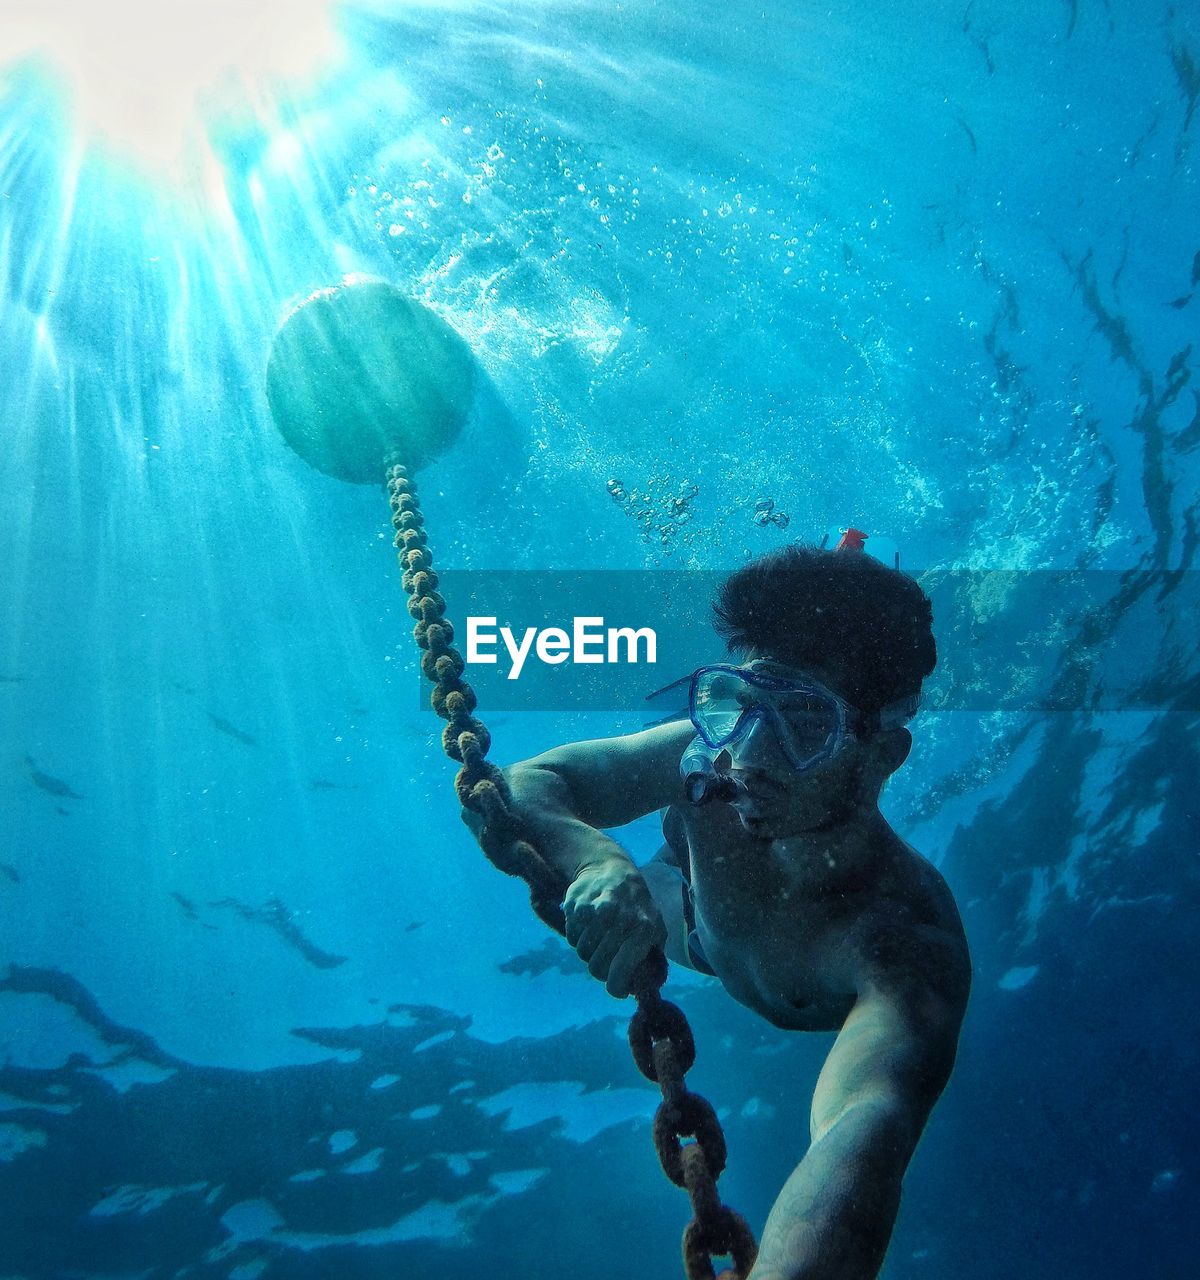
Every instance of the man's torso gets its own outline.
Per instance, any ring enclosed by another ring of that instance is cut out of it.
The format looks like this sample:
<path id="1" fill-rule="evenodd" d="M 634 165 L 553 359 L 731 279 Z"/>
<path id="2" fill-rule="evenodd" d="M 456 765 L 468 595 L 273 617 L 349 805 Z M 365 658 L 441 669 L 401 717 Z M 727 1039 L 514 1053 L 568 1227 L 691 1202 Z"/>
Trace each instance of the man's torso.
<path id="1" fill-rule="evenodd" d="M 781 1028 L 801 1030 L 839 1030 L 874 963 L 925 969 L 960 960 L 967 950 L 961 922 L 950 891 L 938 871 L 883 823 L 843 860 L 823 859 L 807 850 L 800 841 L 764 841 L 748 836 L 733 811 L 723 805 L 673 806 L 663 812 L 663 834 L 690 881 L 696 931 L 707 959 L 731 995 Z M 893 959 L 879 956 L 875 940 L 883 937 Z M 935 980 L 936 974 L 895 975 Z"/>

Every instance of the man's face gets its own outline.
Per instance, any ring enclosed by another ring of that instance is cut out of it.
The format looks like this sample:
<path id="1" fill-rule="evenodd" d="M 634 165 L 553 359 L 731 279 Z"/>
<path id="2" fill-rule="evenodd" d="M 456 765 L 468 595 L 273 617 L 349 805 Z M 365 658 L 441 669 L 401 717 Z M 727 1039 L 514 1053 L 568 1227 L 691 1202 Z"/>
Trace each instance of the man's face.
<path id="1" fill-rule="evenodd" d="M 765 839 L 816 833 L 841 825 L 876 798 L 882 778 L 874 777 L 872 744 L 861 742 L 847 731 L 833 754 L 808 768 L 797 771 L 786 757 L 768 717 L 755 718 L 746 733 L 717 756 L 717 768 L 739 781 L 746 789 L 730 804 L 748 833 Z M 836 674 L 828 669 L 786 667 L 759 654 L 752 669 L 773 675 L 814 680 L 841 697 Z"/>

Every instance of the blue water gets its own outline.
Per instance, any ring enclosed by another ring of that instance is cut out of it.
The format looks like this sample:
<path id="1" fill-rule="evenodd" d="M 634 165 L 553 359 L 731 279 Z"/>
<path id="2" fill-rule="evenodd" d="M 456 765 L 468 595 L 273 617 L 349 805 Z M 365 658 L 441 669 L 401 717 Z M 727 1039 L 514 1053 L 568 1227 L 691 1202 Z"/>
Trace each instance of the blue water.
<path id="1" fill-rule="evenodd" d="M 976 980 L 955 1074 L 911 1165 L 885 1278 L 1191 1277 L 1200 1191 L 1195 1082 L 1197 663 L 1187 591 L 1128 593 L 1122 574 L 1194 569 L 1200 408 L 1196 387 L 1200 26 L 1195 4 L 1069 3 L 596 4 L 386 4 L 338 11 L 343 61 L 257 113 L 208 120 L 208 177 L 192 187 L 85 142 L 44 73 L 26 60 L 0 70 L 0 571 L 0 1111 L 0 1273 L 9 1276 L 281 1277 L 676 1274 L 687 1199 L 659 1173 L 649 1135 L 656 1097 L 623 1045 L 628 1015 L 531 914 L 523 887 L 492 870 L 460 824 L 437 719 L 418 704 L 415 654 L 382 491 L 320 476 L 285 448 L 266 410 L 265 359 L 286 305 L 353 272 L 390 280 L 453 324 L 478 358 L 480 399 L 461 441 L 419 480 L 436 563 L 447 569 L 729 570 L 784 542 L 855 524 L 927 570 L 1092 571 L 1116 607 L 1099 633 L 1033 622 L 1014 579 L 977 576 L 973 609 L 1021 634 L 1055 679 L 1075 643 L 1090 657 L 1068 713 L 934 707 L 914 721 L 914 754 L 884 794 L 884 814 L 948 879 L 970 937 Z M 833 1037 L 779 1032 L 697 975 L 673 972 L 667 990 L 694 1023 L 700 1056 L 689 1081 L 719 1108 L 731 1151 L 721 1190 L 757 1230 L 806 1144 L 811 1087 Z M 506 712 L 492 720 L 500 763 L 642 723 L 625 711 Z M 1106 680 L 1133 665 L 1154 689 L 1133 707 L 1105 701 Z M 651 818 L 619 836 L 639 860 L 659 844 Z"/>

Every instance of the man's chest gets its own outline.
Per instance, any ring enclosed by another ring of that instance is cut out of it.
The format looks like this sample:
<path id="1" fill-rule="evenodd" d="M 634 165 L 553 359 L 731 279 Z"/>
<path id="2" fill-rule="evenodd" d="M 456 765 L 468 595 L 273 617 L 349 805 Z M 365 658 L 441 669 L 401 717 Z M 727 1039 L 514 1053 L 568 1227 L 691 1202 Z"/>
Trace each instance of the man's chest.
<path id="1" fill-rule="evenodd" d="M 740 840 L 738 831 L 711 821 L 686 824 L 696 925 L 705 953 L 730 994 L 780 1027 L 825 1031 L 839 1028 L 856 997 L 854 968 L 847 944 L 864 901 L 862 891 L 831 876 L 797 876 L 771 858 L 763 842 Z"/>

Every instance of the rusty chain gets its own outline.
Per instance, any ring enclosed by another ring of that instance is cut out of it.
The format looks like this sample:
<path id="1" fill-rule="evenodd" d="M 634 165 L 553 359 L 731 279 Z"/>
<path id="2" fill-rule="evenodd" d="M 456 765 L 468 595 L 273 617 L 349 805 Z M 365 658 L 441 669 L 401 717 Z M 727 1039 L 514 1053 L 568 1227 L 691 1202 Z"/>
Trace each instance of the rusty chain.
<path id="1" fill-rule="evenodd" d="M 452 644 L 454 634 L 438 584 L 416 490 L 403 465 L 393 460 L 387 464 L 386 477 L 396 547 L 424 675 L 435 683 L 430 702 L 439 716 L 447 721 L 441 740 L 445 753 L 461 765 L 454 783 L 461 806 L 484 820 L 477 838 L 489 860 L 507 874 L 521 877 L 529 887 L 532 907 L 540 919 L 561 935 L 566 932 L 562 901 L 569 885 L 529 839 L 501 770 L 486 758 L 492 740 L 486 726 L 473 714 L 478 703 L 473 689 L 462 678 L 465 662 Z M 755 1261 L 757 1246 L 745 1218 L 721 1202 L 715 1183 L 726 1163 L 726 1143 L 719 1120 L 709 1101 L 687 1089 L 683 1078 L 695 1060 L 694 1038 L 682 1009 L 660 996 L 668 972 L 665 956 L 657 947 L 635 973 L 634 992 L 637 1007 L 629 1027 L 630 1050 L 641 1073 L 660 1086 L 662 1097 L 653 1122 L 653 1140 L 666 1177 L 688 1192 L 694 1214 L 683 1235 L 682 1250 L 686 1280 L 715 1280 L 713 1256 L 732 1256 L 736 1270 L 721 1276 L 744 1280 Z"/>

